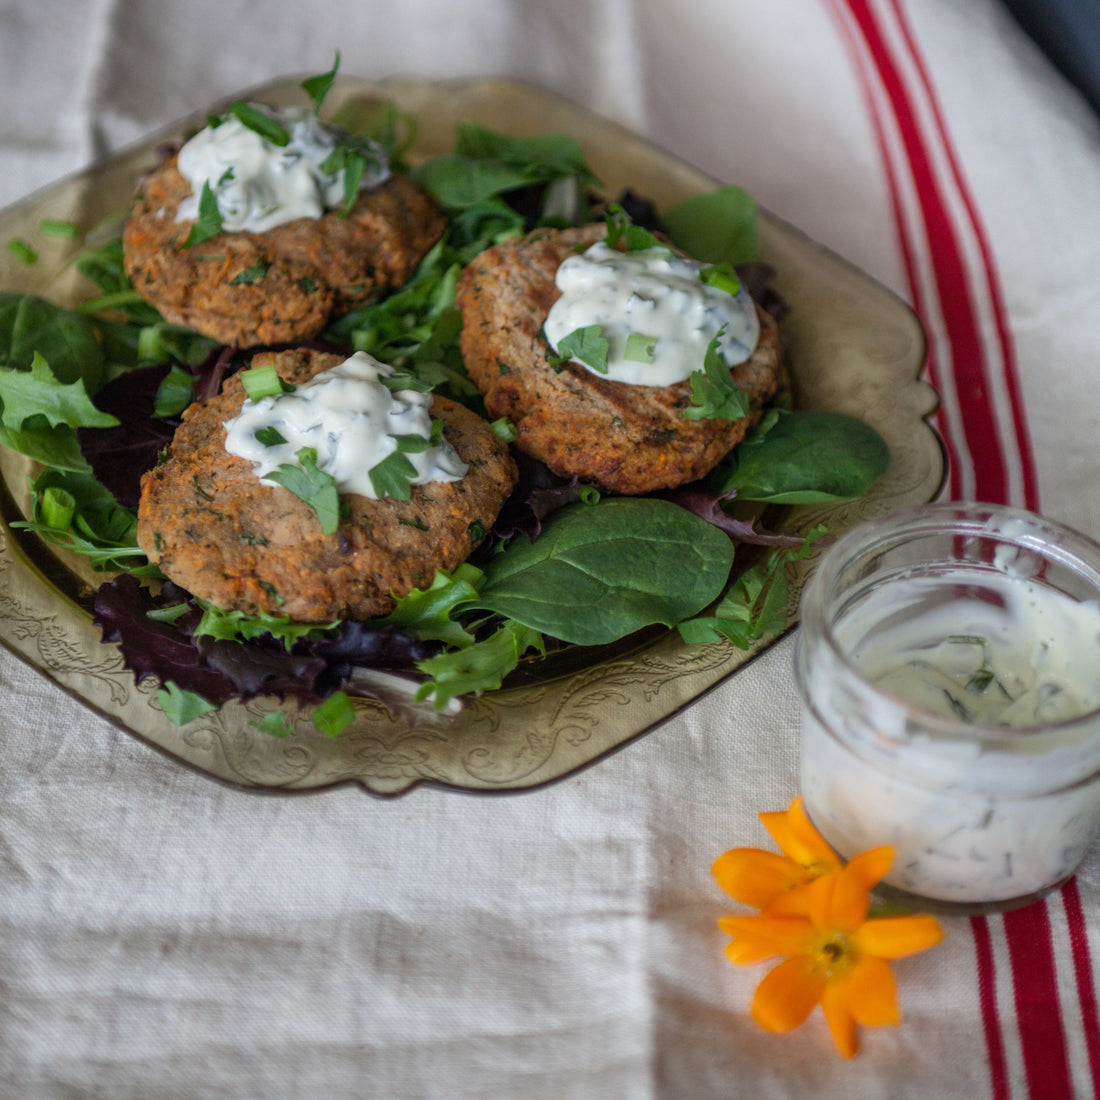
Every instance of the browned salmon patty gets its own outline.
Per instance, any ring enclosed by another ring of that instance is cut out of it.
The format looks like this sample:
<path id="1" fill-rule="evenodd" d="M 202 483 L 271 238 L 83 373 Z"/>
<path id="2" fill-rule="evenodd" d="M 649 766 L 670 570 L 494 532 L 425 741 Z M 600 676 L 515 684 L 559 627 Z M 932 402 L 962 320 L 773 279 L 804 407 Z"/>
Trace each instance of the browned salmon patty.
<path id="1" fill-rule="evenodd" d="M 458 286 L 457 298 L 463 321 L 461 347 L 468 373 L 483 396 L 491 417 L 509 416 L 519 432 L 515 447 L 541 460 L 559 475 L 574 476 L 620 494 L 643 494 L 703 478 L 739 440 L 777 389 L 780 361 L 779 330 L 773 318 L 758 308 L 761 335 L 751 358 L 731 370 L 732 377 L 749 400 L 754 415 L 735 421 L 686 419 L 682 412 L 692 399 L 688 380 L 669 387 L 651 387 L 607 380 L 572 362 L 553 368 L 547 358 L 553 354 L 541 331 L 547 315 L 560 293 L 554 281 L 558 266 L 573 252 L 605 237 L 607 228 L 602 224 L 563 230 L 542 229 L 489 248 L 466 267 Z"/>
<path id="2" fill-rule="evenodd" d="M 247 347 L 304 341 L 318 335 L 330 317 L 370 301 L 382 290 L 402 286 L 445 229 L 445 219 L 431 198 L 404 176 L 392 176 L 376 187 L 363 191 L 346 217 L 334 211 L 317 218 L 300 218 L 262 233 L 223 232 L 190 247 L 183 246 L 195 221 L 175 219 L 181 201 L 193 193 L 172 155 L 140 185 L 123 232 L 124 266 L 137 292 L 169 320 L 225 343 Z"/>
<path id="3" fill-rule="evenodd" d="M 323 622 L 346 618 L 365 619 L 387 613 L 401 595 L 431 585 L 437 569 L 452 570 L 464 561 L 492 525 L 518 474 L 506 447 L 485 421 L 463 406 L 437 395 L 430 411 L 443 422 L 444 435 L 470 469 L 463 480 L 412 485 L 410 501 L 374 500 L 353 493 L 342 498 L 348 506 L 335 534 L 324 535 L 312 507 L 284 487 L 262 485 L 249 461 L 226 452 L 223 422 L 238 414 L 245 397 L 239 377 L 234 375 L 214 398 L 186 409 L 165 461 L 143 476 L 138 516 L 138 543 L 169 579 L 223 609 L 288 616 L 299 622 Z M 304 351 L 256 354 L 252 365 L 273 364 L 285 382 L 301 383 L 342 361 L 343 356 Z"/>

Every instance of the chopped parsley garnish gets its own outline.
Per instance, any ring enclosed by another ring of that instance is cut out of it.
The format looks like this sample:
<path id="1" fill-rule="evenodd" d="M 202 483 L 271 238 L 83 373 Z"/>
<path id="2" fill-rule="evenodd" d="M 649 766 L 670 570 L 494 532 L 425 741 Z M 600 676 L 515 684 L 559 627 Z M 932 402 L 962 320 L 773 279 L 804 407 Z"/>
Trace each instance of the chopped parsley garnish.
<path id="1" fill-rule="evenodd" d="M 215 194 L 208 181 L 205 181 L 199 198 L 199 214 L 183 244 L 183 248 L 188 248 L 205 241 L 219 234 L 222 230 L 222 218 Z"/>
<path id="2" fill-rule="evenodd" d="M 265 447 L 272 447 L 286 444 L 287 440 L 274 426 L 267 426 L 257 430 L 254 434 L 254 438 Z"/>
<path id="3" fill-rule="evenodd" d="M 340 65 L 341 56 L 340 51 L 336 49 L 333 67 L 327 72 L 313 76 L 301 82 L 300 86 L 312 100 L 314 113 L 319 114 L 323 103 L 334 81 Z"/>
<path id="4" fill-rule="evenodd" d="M 703 370 L 693 372 L 690 377 L 692 402 L 684 411 L 684 417 L 691 420 L 714 419 L 735 421 L 746 417 L 750 411 L 748 401 L 744 393 L 733 379 L 729 368 L 719 350 L 719 343 L 724 332 L 724 326 L 707 346 Z"/>
<path id="5" fill-rule="evenodd" d="M 270 268 L 270 263 L 261 257 L 257 262 L 241 272 L 230 281 L 230 285 L 252 285 L 262 280 Z"/>
<path id="6" fill-rule="evenodd" d="M 608 370 L 609 343 L 600 325 L 593 324 L 577 329 L 563 337 L 557 348 L 558 355 L 549 359 L 551 366 L 558 366 L 574 358 L 600 374 L 606 374 Z"/>
<path id="7" fill-rule="evenodd" d="M 401 450 L 399 444 L 399 449 L 392 452 L 369 470 L 369 477 L 374 491 L 380 498 L 387 497 L 401 501 L 408 501 L 411 497 L 411 480 L 417 476 L 417 469 Z"/>
<path id="8" fill-rule="evenodd" d="M 614 203 L 608 206 L 606 219 L 607 225 L 606 243 L 612 248 L 617 248 L 620 242 L 624 243 L 626 251 L 639 251 L 654 247 L 669 247 L 649 230 L 634 224 L 621 205 Z"/>
<path id="9" fill-rule="evenodd" d="M 287 489 L 310 506 L 317 516 L 324 534 L 334 534 L 338 529 L 340 513 L 339 496 L 335 480 L 330 474 L 319 469 L 317 465 L 317 451 L 313 448 L 302 448 L 297 454 L 298 464 L 285 463 L 267 476 L 272 480 Z"/>
<path id="10" fill-rule="evenodd" d="M 236 101 L 229 107 L 229 113 L 233 115 L 245 126 L 273 145 L 284 147 L 290 143 L 290 134 L 282 125 L 257 107 L 243 101 Z"/>

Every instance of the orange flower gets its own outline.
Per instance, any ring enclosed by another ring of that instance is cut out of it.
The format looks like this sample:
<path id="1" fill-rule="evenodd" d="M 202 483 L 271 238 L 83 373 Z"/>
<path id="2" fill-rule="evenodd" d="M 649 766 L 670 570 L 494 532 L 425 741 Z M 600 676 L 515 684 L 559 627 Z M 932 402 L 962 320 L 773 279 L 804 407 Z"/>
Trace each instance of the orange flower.
<path id="1" fill-rule="evenodd" d="M 747 965 L 780 955 L 786 957 L 763 978 L 753 999 L 752 1017 L 768 1031 L 784 1032 L 797 1028 L 820 1003 L 831 1032 L 840 1052 L 849 1058 L 857 1052 L 856 1026 L 888 1026 L 900 1022 L 895 980 L 887 960 L 905 957 L 937 944 L 943 933 L 933 917 L 922 915 L 868 919 L 870 901 L 869 890 L 888 870 L 893 857 L 889 850 L 877 849 L 854 858 L 847 867 L 826 873 L 773 897 L 766 912 L 759 915 L 721 917 L 719 926 L 734 937 L 725 952 L 733 963 Z"/>
<path id="2" fill-rule="evenodd" d="M 790 889 L 808 884 L 823 875 L 841 871 L 843 864 L 828 843 L 813 826 L 804 809 L 801 798 L 796 798 L 787 811 L 760 813 L 760 818 L 784 854 L 780 855 L 754 848 L 741 848 L 728 851 L 715 861 L 712 871 L 723 890 L 742 903 L 756 908 L 765 909 Z M 868 888 L 876 882 L 877 878 L 868 883 Z"/>

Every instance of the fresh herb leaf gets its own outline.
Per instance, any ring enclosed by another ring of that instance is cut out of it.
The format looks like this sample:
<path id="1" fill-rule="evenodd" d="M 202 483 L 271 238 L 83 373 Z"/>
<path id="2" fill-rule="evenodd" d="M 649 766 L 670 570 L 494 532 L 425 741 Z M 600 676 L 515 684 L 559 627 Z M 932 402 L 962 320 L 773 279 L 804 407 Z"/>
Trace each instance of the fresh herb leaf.
<path id="1" fill-rule="evenodd" d="M 310 506 L 318 517 L 323 534 L 333 535 L 338 529 L 340 513 L 339 496 L 334 478 L 317 467 L 317 454 L 315 448 L 302 448 L 297 455 L 298 465 L 285 463 L 268 475 L 270 479 L 292 492 Z"/>
<path id="2" fill-rule="evenodd" d="M 653 623 L 670 625 L 695 614 L 718 596 L 727 580 L 733 556 L 731 541 L 726 534 L 688 511 L 663 500 L 614 497 L 592 505 L 574 504 L 555 512 L 545 520 L 538 540 L 515 539 L 485 567 L 486 580 L 473 606 L 507 616 L 549 636 L 580 645 L 606 644 Z"/>
<path id="3" fill-rule="evenodd" d="M 691 421 L 704 419 L 737 421 L 749 415 L 750 409 L 748 399 L 734 380 L 730 370 L 719 350 L 720 341 L 725 327 L 710 342 L 705 355 L 703 371 L 693 371 L 690 377 L 692 400 L 682 414 Z"/>
<path id="4" fill-rule="evenodd" d="M 411 497 L 411 480 L 417 476 L 417 469 L 400 448 L 392 452 L 368 471 L 372 487 L 379 498 L 387 497 L 400 501 L 408 501 Z"/>
<path id="5" fill-rule="evenodd" d="M 191 373 L 177 366 L 172 366 L 159 385 L 154 400 L 154 416 L 168 418 L 176 417 L 194 401 L 193 385 L 194 377 Z"/>
<path id="6" fill-rule="evenodd" d="M 385 617 L 375 621 L 374 625 L 395 627 L 408 636 L 425 641 L 439 641 L 456 648 L 465 648 L 476 641 L 462 623 L 452 618 L 452 613 L 458 605 L 475 599 L 479 588 L 484 579 L 484 574 L 472 564 L 464 563 L 450 574 L 437 569 L 432 585 L 426 590 L 414 589 L 398 600 L 393 610 Z"/>
<path id="7" fill-rule="evenodd" d="M 116 418 L 100 412 L 91 402 L 82 380 L 66 385 L 60 384 L 43 356 L 35 351 L 29 371 L 0 367 L 0 399 L 3 403 L 0 421 L 9 430 L 18 431 L 33 417 L 42 417 L 50 427 L 111 427 L 120 423 Z"/>
<path id="8" fill-rule="evenodd" d="M 617 248 L 621 242 L 627 252 L 640 251 L 656 247 L 667 249 L 667 244 L 646 228 L 634 224 L 626 210 L 619 203 L 613 203 L 608 206 L 606 215 L 607 227 L 606 243 L 612 248 Z"/>
<path id="9" fill-rule="evenodd" d="M 314 708 L 312 719 L 315 728 L 329 737 L 336 737 L 353 722 L 355 715 L 352 701 L 344 691 L 337 691 Z"/>
<path id="10" fill-rule="evenodd" d="M 174 681 L 167 681 L 162 688 L 157 691 L 157 698 L 167 718 L 176 725 L 184 725 L 219 708 L 197 693 L 179 688 Z"/>
<path id="11" fill-rule="evenodd" d="M 417 668 L 432 678 L 417 691 L 416 701 L 430 700 L 435 710 L 442 711 L 455 697 L 499 688 L 505 678 L 518 664 L 524 653 L 531 649 L 545 652 L 543 639 L 538 632 L 516 621 L 507 620 L 489 637 L 472 645 L 418 662 Z"/>
<path id="12" fill-rule="evenodd" d="M 315 115 L 319 115 L 323 102 L 331 88 L 339 68 L 341 59 L 340 51 L 336 49 L 333 67 L 326 73 L 319 74 L 302 81 L 300 86 L 312 100 Z"/>
<path id="13" fill-rule="evenodd" d="M 235 116 L 242 124 L 265 140 L 278 147 L 284 147 L 290 143 L 290 134 L 283 126 L 262 109 L 243 101 L 236 101 L 229 107 L 229 113 Z"/>
<path id="14" fill-rule="evenodd" d="M 606 374 L 608 369 L 609 342 L 600 325 L 594 324 L 574 330 L 559 341 L 556 355 L 548 360 L 551 365 L 559 365 L 575 359 L 599 373 Z"/>
<path id="15" fill-rule="evenodd" d="M 861 420 L 827 410 L 801 410 L 781 414 L 769 432 L 755 443 L 744 442 L 716 467 L 708 484 L 720 496 L 735 494 L 738 499 L 789 504 L 823 503 L 860 496 L 888 467 L 891 453 L 878 432 Z"/>
<path id="16" fill-rule="evenodd" d="M 222 218 L 215 194 L 208 181 L 204 181 L 199 202 L 199 214 L 183 243 L 183 248 L 189 248 L 214 237 L 222 231 Z"/>
<path id="17" fill-rule="evenodd" d="M 267 273 L 271 265 L 266 259 L 261 258 L 232 279 L 229 285 L 253 285 L 261 281 Z"/>
<path id="18" fill-rule="evenodd" d="M 703 262 L 716 264 L 724 262 L 734 266 L 755 261 L 758 257 L 757 207 L 754 199 L 745 189 L 734 186 L 726 186 L 707 193 L 694 196 L 664 212 L 662 219 L 674 244 L 690 255 Z"/>
<path id="19" fill-rule="evenodd" d="M 285 437 L 273 426 L 266 426 L 257 430 L 254 435 L 257 441 L 266 447 L 270 447 L 283 445 L 287 443 Z"/>

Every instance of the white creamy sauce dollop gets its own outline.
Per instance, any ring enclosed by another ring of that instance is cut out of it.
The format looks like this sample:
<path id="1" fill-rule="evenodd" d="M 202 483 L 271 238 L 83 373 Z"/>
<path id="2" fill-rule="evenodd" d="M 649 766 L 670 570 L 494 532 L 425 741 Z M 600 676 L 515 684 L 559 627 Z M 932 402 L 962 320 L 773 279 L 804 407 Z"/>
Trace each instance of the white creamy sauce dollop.
<path id="1" fill-rule="evenodd" d="M 296 465 L 301 448 L 314 448 L 318 468 L 334 477 L 338 491 L 379 499 L 368 472 L 398 449 L 397 436 L 415 435 L 429 440 L 431 432 L 430 395 L 411 390 L 390 391 L 379 379 L 393 374 L 391 367 L 360 351 L 288 392 L 254 401 L 246 398 L 238 415 L 226 422 L 226 451 L 252 462 L 256 475 L 267 484 L 276 484 L 265 478 L 284 464 Z M 417 470 L 412 485 L 461 480 L 469 469 L 445 438 L 439 445 L 405 455 Z M 257 433 L 273 427 L 286 442 L 266 445 L 257 438 Z"/>
<path id="2" fill-rule="evenodd" d="M 378 185 L 390 175 L 386 154 L 381 146 L 324 123 L 306 108 L 285 108 L 277 111 L 258 105 L 251 105 L 282 126 L 290 136 L 286 146 L 274 144 L 229 113 L 218 125 L 204 127 L 181 147 L 178 158 L 178 169 L 191 185 L 192 194 L 180 203 L 176 220 L 197 219 L 203 186 L 209 184 L 217 202 L 224 230 L 262 232 L 298 218 L 318 218 L 327 210 L 341 207 L 344 202 L 344 171 L 323 172 L 321 167 L 337 146 L 351 141 L 365 156 L 366 168 L 359 183 L 360 190 Z"/>
<path id="3" fill-rule="evenodd" d="M 549 311 L 542 331 L 555 352 L 563 339 L 575 330 L 598 324 L 609 343 L 607 374 L 581 363 L 594 373 L 613 381 L 639 385 L 666 387 L 681 382 L 703 367 L 707 347 L 724 325 L 719 351 L 730 368 L 750 358 L 759 337 L 759 322 L 753 301 L 742 285 L 735 295 L 702 282 L 701 273 L 707 265 L 681 256 L 662 246 L 622 253 L 600 241 L 581 253 L 570 256 L 559 266 L 555 280 L 561 294 Z M 652 340 L 652 362 L 646 362 L 624 357 L 631 334 Z"/>
<path id="4" fill-rule="evenodd" d="M 864 613 L 878 615 L 887 626 L 866 636 L 850 655 L 867 678 L 900 699 L 945 716 L 976 723 L 1014 727 L 1039 726 L 1083 715 L 1100 708 L 1100 609 L 1095 602 L 1081 602 L 1032 581 L 992 572 L 979 589 L 967 583 L 962 572 L 955 579 L 948 572 L 935 577 L 916 577 L 883 590 L 868 601 Z"/>

